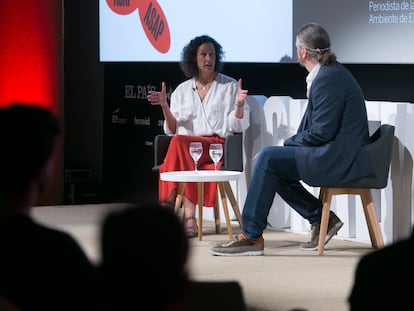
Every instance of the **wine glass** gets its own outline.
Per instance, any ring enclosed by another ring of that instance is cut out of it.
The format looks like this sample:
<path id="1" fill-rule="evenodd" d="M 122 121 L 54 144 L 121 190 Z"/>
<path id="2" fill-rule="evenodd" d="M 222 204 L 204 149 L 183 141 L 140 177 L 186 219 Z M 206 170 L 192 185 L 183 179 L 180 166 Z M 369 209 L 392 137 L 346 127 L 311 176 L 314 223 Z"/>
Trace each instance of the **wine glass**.
<path id="1" fill-rule="evenodd" d="M 194 171 L 197 172 L 198 170 L 198 161 L 202 155 L 203 151 L 203 148 L 201 142 L 191 142 L 189 148 L 189 152 L 194 161 L 195 165 L 195 167 Z"/>
<path id="2" fill-rule="evenodd" d="M 223 155 L 223 149 L 222 144 L 210 144 L 209 153 L 210 156 L 214 163 L 215 171 L 217 171 L 217 164 L 222 157 Z"/>

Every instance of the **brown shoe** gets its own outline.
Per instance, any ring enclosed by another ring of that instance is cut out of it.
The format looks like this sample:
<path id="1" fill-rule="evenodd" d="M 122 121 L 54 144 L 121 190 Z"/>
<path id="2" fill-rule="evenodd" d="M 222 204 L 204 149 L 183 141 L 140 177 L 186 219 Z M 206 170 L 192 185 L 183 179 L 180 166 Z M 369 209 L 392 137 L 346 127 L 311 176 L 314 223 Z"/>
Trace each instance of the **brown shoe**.
<path id="1" fill-rule="evenodd" d="M 264 241 L 263 237 L 257 240 L 249 240 L 241 233 L 234 236 L 234 239 L 230 241 L 224 243 L 218 244 L 215 247 L 211 248 L 210 253 L 217 256 L 260 256 L 264 255 Z"/>
<path id="2" fill-rule="evenodd" d="M 196 218 L 193 216 L 194 217 L 189 217 L 185 218 L 185 222 L 184 224 L 186 236 L 189 238 L 193 238 L 198 236 L 198 227 L 196 222 Z M 194 219 L 194 223 L 190 224 L 189 222 Z"/>
<path id="3" fill-rule="evenodd" d="M 328 225 L 327 232 L 325 240 L 325 245 L 329 242 L 332 237 L 337 234 L 338 231 L 340 230 L 344 223 L 342 222 L 334 212 L 330 211 L 330 215 Z M 320 226 L 319 224 L 317 225 L 313 225 L 311 228 L 311 237 L 310 241 L 305 243 L 301 243 L 301 249 L 304 250 L 317 250 L 318 248 Z"/>

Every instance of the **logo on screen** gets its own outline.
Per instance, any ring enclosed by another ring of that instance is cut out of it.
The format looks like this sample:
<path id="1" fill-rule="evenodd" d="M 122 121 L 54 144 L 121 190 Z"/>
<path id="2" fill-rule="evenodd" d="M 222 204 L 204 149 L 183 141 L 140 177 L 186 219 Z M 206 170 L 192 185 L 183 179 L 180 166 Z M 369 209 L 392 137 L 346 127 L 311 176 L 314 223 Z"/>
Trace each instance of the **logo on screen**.
<path id="1" fill-rule="evenodd" d="M 161 53 L 166 53 L 170 48 L 170 33 L 168 23 L 164 13 L 157 1 L 147 0 L 105 0 L 110 9 L 117 14 L 122 15 L 127 15 L 132 13 L 137 9 L 139 14 L 139 19 L 146 35 L 153 47 Z"/>

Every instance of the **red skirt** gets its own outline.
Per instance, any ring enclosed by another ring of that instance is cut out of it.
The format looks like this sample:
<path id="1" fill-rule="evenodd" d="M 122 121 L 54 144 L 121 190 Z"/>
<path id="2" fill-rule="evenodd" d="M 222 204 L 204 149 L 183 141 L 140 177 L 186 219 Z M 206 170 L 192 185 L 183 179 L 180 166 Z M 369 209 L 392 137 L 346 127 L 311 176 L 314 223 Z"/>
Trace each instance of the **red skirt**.
<path id="1" fill-rule="evenodd" d="M 198 141 L 202 143 L 203 147 L 203 153 L 198 162 L 198 170 L 214 170 L 214 164 L 209 155 L 209 146 L 213 143 L 220 143 L 224 145 L 225 139 L 216 135 L 212 136 L 201 136 L 179 135 L 174 135 L 171 140 L 167 154 L 163 162 L 160 166 L 160 173 L 165 172 L 194 170 L 194 162 L 189 152 L 189 146 L 190 142 Z M 203 206 L 208 207 L 214 207 L 217 203 L 217 182 L 206 182 L 204 185 L 204 195 Z M 163 202 L 170 196 L 172 191 L 177 189 L 178 183 L 176 182 L 162 181 L 159 178 L 159 201 Z M 183 195 L 196 205 L 198 200 L 197 184 L 198 183 L 191 182 L 185 183 Z M 217 169 L 221 168 L 223 161 L 223 156 L 217 165 Z"/>

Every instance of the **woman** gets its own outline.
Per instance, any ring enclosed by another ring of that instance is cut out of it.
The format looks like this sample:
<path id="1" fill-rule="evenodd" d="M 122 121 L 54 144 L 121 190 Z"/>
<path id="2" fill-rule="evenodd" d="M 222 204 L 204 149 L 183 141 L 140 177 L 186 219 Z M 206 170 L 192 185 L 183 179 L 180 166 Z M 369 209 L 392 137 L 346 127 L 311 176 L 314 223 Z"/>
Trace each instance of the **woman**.
<path id="1" fill-rule="evenodd" d="M 188 79 L 179 85 L 171 95 L 170 107 L 167 102 L 165 82 L 162 82 L 161 92 L 150 91 L 148 95 L 149 102 L 153 105 L 161 105 L 164 117 L 164 132 L 173 135 L 169 149 L 163 163 L 160 167 L 160 172 L 190 170 L 194 170 L 194 162 L 189 153 L 189 145 L 193 140 L 202 142 L 204 153 L 197 163 L 200 170 L 214 169 L 214 165 L 208 153 L 210 143 L 219 143 L 224 144 L 225 139 L 229 134 L 246 130 L 249 125 L 249 107 L 244 104 L 248 91 L 243 89 L 241 78 L 238 82 L 234 79 L 221 73 L 224 64 L 222 61 L 224 53 L 220 44 L 211 37 L 204 35 L 193 38 L 183 49 L 180 66 L 183 72 Z M 197 183 L 186 183 L 183 195 L 183 203 L 186 233 L 188 237 L 195 237 L 199 234 L 195 216 L 195 202 L 197 202 Z M 159 181 L 159 201 L 168 206 L 172 206 L 176 195 L 177 184 L 172 182 Z M 216 206 L 217 200 L 217 183 L 205 183 L 203 205 L 209 207 Z M 221 167 L 222 159 L 217 167 Z"/>

